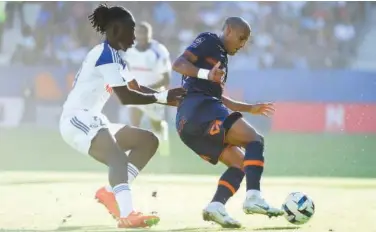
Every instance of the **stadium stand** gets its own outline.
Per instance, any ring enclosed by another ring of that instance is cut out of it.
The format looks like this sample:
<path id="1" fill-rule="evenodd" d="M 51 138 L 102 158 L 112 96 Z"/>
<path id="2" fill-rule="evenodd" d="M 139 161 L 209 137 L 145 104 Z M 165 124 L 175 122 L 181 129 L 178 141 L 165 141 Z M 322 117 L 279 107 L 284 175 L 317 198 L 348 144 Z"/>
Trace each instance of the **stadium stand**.
<path id="1" fill-rule="evenodd" d="M 372 18 L 372 11 L 367 10 L 374 3 L 366 2 L 188 2 L 115 2 L 131 10 L 137 20 L 147 20 L 153 25 L 156 39 L 163 41 L 169 48 L 173 57 L 179 54 L 189 42 L 201 31 L 218 31 L 225 17 L 231 15 L 238 15 L 243 17 L 251 23 L 254 35 L 251 46 L 247 47 L 241 54 L 233 58 L 236 62 L 236 68 L 249 67 L 256 69 L 284 68 L 305 69 L 350 68 L 354 58 L 357 57 L 358 47 L 363 38 Z M 0 2 L 0 64 L 22 64 L 26 65 L 49 64 L 64 65 L 79 64 L 89 49 L 101 39 L 99 35 L 93 33 L 87 20 L 87 15 L 99 2 Z"/>

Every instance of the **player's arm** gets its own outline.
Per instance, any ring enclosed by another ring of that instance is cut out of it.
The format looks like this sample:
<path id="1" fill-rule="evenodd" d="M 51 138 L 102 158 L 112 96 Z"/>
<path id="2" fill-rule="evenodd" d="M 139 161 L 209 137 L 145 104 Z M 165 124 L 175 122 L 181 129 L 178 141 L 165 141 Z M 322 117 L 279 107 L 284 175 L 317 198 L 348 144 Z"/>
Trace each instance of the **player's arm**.
<path id="1" fill-rule="evenodd" d="M 183 54 L 176 59 L 172 66 L 173 70 L 183 75 L 193 77 L 198 77 L 198 73 L 200 69 L 195 66 L 194 64 L 198 59 L 198 57 L 189 51 L 185 51 Z"/>
<path id="2" fill-rule="evenodd" d="M 222 77 L 225 73 L 220 68 L 220 61 L 215 65 L 212 70 L 209 70 L 196 67 L 195 64 L 198 60 L 200 56 L 206 56 L 210 55 L 210 50 L 206 50 L 209 46 L 211 47 L 210 41 L 203 38 L 197 43 L 198 37 L 194 43 L 185 50 L 185 52 L 176 59 L 172 66 L 173 70 L 185 76 L 196 77 L 202 79 L 211 80 L 216 82 L 220 82 Z"/>
<path id="3" fill-rule="evenodd" d="M 105 64 L 97 67 L 100 72 L 104 78 L 105 83 L 107 83 L 113 90 L 118 97 L 121 103 L 124 105 L 132 104 L 133 105 L 142 105 L 155 103 L 159 102 L 160 103 L 166 103 L 169 101 L 174 101 L 182 95 L 182 93 L 175 91 L 166 91 L 155 93 L 150 94 L 142 93 L 136 90 L 132 90 L 127 86 L 126 77 L 122 76 L 119 69 L 118 64 L 114 63 L 108 63 L 110 64 Z M 130 72 L 125 72 L 128 74 Z"/>
<path id="4" fill-rule="evenodd" d="M 133 80 L 132 80 L 127 83 L 128 87 L 132 90 L 138 91 L 142 93 L 149 94 L 158 93 L 158 91 L 146 86 L 140 85 L 139 84 L 134 78 Z"/>
<path id="5" fill-rule="evenodd" d="M 253 105 L 245 103 L 234 100 L 229 97 L 225 96 L 222 96 L 222 101 L 224 105 L 228 108 L 233 111 L 244 112 L 250 112 L 252 106 Z"/>
<path id="6" fill-rule="evenodd" d="M 269 116 L 273 114 L 275 110 L 273 104 L 271 103 L 251 104 L 246 103 L 237 101 L 232 99 L 231 98 L 226 96 L 222 96 L 222 101 L 224 105 L 232 111 L 245 112 L 253 114 L 260 115 Z"/>
<path id="7" fill-rule="evenodd" d="M 132 90 L 138 91 L 142 93 L 149 94 L 154 94 L 159 92 L 155 90 L 146 86 L 141 85 L 140 86 L 134 78 L 133 80 L 128 82 L 128 88 L 130 88 Z M 173 101 L 165 103 L 156 103 L 170 106 L 178 106 L 181 99 L 177 99 L 176 101 Z M 182 88 L 176 88 L 176 90 L 178 90 L 182 92 L 181 97 L 185 97 L 184 96 L 186 92 L 187 91 Z"/>
<path id="8" fill-rule="evenodd" d="M 123 105 L 143 105 L 155 103 L 157 102 L 157 99 L 155 95 L 151 94 L 145 94 L 137 91 L 131 90 L 126 85 L 124 86 L 116 86 L 112 87 L 115 93 Z"/>

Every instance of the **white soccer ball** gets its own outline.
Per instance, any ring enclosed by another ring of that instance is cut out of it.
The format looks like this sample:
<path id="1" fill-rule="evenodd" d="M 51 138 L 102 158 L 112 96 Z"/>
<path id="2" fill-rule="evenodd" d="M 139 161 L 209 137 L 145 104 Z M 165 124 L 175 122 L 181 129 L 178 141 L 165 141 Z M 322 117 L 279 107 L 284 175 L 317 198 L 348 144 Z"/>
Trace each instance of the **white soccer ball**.
<path id="1" fill-rule="evenodd" d="M 313 216 L 315 211 L 315 207 L 314 203 L 311 198 L 306 195 L 306 194 L 299 192 L 293 192 L 288 195 L 282 207 L 285 213 L 284 215 L 287 220 L 291 223 L 296 225 L 300 225 L 308 222 L 312 216 Z"/>

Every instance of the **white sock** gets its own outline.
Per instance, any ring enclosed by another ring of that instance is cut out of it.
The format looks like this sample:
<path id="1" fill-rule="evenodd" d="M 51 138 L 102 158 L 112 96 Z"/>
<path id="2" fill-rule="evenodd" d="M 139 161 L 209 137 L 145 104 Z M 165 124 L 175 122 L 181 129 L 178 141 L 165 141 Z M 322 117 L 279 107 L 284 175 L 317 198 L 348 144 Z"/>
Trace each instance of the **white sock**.
<path id="1" fill-rule="evenodd" d="M 139 173 L 139 171 L 137 167 L 130 163 L 128 165 L 128 183 L 131 184 L 137 176 Z M 105 186 L 105 189 L 109 192 L 113 192 L 113 190 L 111 186 Z"/>
<path id="2" fill-rule="evenodd" d="M 139 173 L 139 171 L 137 167 L 130 163 L 128 163 L 128 183 L 131 184 L 137 176 Z"/>
<path id="3" fill-rule="evenodd" d="M 259 190 L 248 190 L 246 194 L 246 197 L 249 198 L 260 198 L 261 196 L 261 194 Z"/>
<path id="4" fill-rule="evenodd" d="M 133 206 L 131 192 L 128 184 L 123 183 L 113 187 L 113 191 L 115 195 L 116 200 L 120 211 L 120 217 L 123 218 L 128 217 L 129 215 L 133 210 Z"/>

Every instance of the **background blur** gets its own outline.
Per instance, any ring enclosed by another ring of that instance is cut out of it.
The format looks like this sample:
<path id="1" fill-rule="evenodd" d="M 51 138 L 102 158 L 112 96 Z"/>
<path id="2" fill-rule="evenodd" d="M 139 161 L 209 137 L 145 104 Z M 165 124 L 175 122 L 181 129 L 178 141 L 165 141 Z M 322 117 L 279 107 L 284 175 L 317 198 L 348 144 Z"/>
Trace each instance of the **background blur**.
<path id="1" fill-rule="evenodd" d="M 244 17 L 252 25 L 253 41 L 236 57 L 231 57 L 227 93 L 234 98 L 248 102 L 265 101 L 277 101 L 277 113 L 270 119 L 247 116 L 250 122 L 266 135 L 266 175 L 283 176 L 331 176 L 376 177 L 376 4 L 370 2 L 112 2 L 109 5 L 121 5 L 131 10 L 137 20 L 147 20 L 154 28 L 154 37 L 165 45 L 170 51 L 172 61 L 200 32 L 209 31 L 219 32 L 225 17 L 235 15 Z M 0 2 L 0 170 L 102 171 L 106 169 L 91 159 L 75 152 L 64 143 L 58 132 L 58 122 L 62 106 L 76 71 L 88 51 L 103 39 L 91 27 L 87 17 L 99 2 Z M 148 173 L 174 173 L 209 174 L 220 173 L 224 168 L 219 165 L 214 167 L 201 160 L 181 143 L 174 129 L 174 108 L 169 110 L 173 154 L 168 157 L 156 157 L 147 168 Z M 106 106 L 105 112 L 113 122 L 127 122 L 127 118 L 119 112 L 120 105 L 113 98 Z M 180 85 L 180 77 L 173 72 L 172 86 Z"/>

